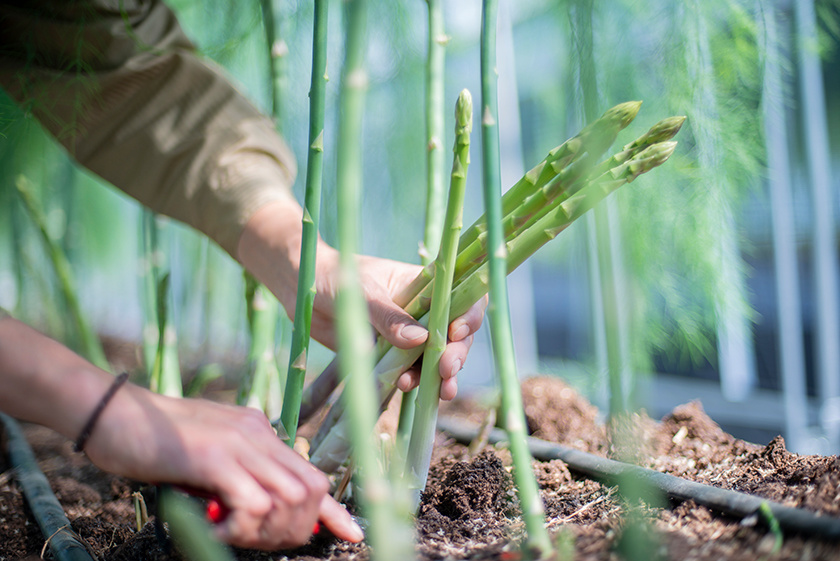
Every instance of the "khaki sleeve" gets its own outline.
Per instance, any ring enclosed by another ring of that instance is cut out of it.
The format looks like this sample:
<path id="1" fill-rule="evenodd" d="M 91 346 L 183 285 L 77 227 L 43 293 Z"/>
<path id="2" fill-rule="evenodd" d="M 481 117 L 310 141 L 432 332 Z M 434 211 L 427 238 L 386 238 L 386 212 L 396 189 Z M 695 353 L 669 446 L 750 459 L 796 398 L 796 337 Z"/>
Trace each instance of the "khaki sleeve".
<path id="1" fill-rule="evenodd" d="M 291 190 L 296 171 L 293 155 L 272 124 L 211 64 L 201 58 L 182 31 L 173 13 L 158 0 L 43 0 L 22 2 L 0 0 L 0 85 L 28 112 L 34 115 L 83 166 L 156 211 L 185 222 L 207 234 L 234 257 L 243 226 L 257 209 L 268 202 L 293 197 Z"/>

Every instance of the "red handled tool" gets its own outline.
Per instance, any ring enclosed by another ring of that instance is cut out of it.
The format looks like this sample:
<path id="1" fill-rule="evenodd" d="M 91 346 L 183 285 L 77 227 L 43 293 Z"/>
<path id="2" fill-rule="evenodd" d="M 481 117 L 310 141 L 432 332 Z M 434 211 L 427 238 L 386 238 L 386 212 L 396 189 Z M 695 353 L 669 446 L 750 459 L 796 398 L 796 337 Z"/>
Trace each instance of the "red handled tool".
<path id="1" fill-rule="evenodd" d="M 206 494 L 205 492 L 200 494 L 207 499 L 206 506 L 206 517 L 211 523 L 216 524 L 223 522 L 229 513 L 229 509 L 225 506 L 218 497 Z M 321 531 L 322 527 L 319 522 L 315 522 L 312 532 L 313 535 L 318 535 Z"/>

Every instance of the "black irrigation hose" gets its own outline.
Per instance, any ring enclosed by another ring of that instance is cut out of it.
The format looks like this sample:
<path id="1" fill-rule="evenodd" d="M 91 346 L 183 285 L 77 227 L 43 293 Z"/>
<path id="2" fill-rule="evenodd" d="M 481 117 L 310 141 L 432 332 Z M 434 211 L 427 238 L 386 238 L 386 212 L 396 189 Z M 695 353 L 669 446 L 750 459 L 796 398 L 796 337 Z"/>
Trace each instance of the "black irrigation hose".
<path id="1" fill-rule="evenodd" d="M 766 503 L 783 530 L 833 540 L 840 540 L 840 518 L 820 514 L 800 508 L 789 507 L 776 502 L 739 492 L 728 490 L 690 481 L 667 474 L 601 457 L 557 444 L 529 437 L 528 444 L 533 457 L 545 461 L 560 458 L 572 471 L 614 485 L 629 477 L 655 488 L 674 501 L 692 500 L 696 503 L 726 514 L 743 518 L 757 515 L 762 503 Z M 462 443 L 469 444 L 478 432 L 478 428 L 467 423 L 441 417 L 438 421 L 438 428 Z M 507 440 L 506 432 L 494 428 L 489 435 L 489 442 L 494 443 Z"/>
<path id="2" fill-rule="evenodd" d="M 93 558 L 86 548 L 85 544 L 72 528 L 50 486 L 45 476 L 38 466 L 33 453 L 17 422 L 7 415 L 0 413 L 0 420 L 5 431 L 8 458 L 22 491 L 37 522 L 58 561 L 93 561 Z"/>

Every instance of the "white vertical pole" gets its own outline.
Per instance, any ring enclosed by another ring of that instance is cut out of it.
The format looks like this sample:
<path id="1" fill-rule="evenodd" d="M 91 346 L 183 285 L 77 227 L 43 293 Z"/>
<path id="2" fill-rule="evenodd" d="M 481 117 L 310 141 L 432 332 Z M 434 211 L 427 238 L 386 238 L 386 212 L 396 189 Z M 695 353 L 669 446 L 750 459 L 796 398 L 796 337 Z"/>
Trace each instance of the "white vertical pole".
<path id="1" fill-rule="evenodd" d="M 774 264 L 777 287 L 778 331 L 779 351 L 785 420 L 785 436 L 789 450 L 800 450 L 806 439 L 806 412 L 807 402 L 806 395 L 802 321 L 799 297 L 798 269 L 795 239 L 795 230 L 791 189 L 788 142 L 785 124 L 783 88 L 777 43 L 776 16 L 775 2 L 771 0 L 763 11 L 766 41 L 766 54 L 763 99 L 764 120 L 773 229 Z"/>
<path id="2" fill-rule="evenodd" d="M 814 260 L 817 356 L 816 360 L 822 424 L 831 448 L 828 452 L 835 453 L 840 447 L 840 324 L 838 296 L 837 248 L 834 240 L 836 228 L 831 188 L 829 145 L 823 78 L 817 46 L 816 19 L 813 0 L 796 0 L 795 5 L 800 94 L 812 199 L 814 226 L 813 256 Z"/>

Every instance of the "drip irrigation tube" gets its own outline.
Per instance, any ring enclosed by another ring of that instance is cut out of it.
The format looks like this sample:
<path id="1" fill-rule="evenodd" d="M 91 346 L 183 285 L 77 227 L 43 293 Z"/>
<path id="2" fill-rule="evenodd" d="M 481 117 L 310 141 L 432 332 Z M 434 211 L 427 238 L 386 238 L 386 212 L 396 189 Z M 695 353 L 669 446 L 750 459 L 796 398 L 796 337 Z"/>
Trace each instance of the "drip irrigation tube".
<path id="1" fill-rule="evenodd" d="M 728 515 L 744 518 L 757 515 L 762 503 L 766 503 L 782 529 L 794 533 L 800 533 L 831 540 L 840 540 L 840 518 L 818 514 L 804 509 L 786 506 L 779 503 L 743 493 L 719 488 L 683 479 L 667 474 L 598 456 L 546 441 L 530 437 L 526 440 L 532 455 L 539 460 L 561 459 L 573 471 L 612 485 L 630 478 L 655 488 L 672 500 L 679 501 L 692 500 L 696 503 Z M 449 434 L 458 441 L 467 444 L 478 434 L 478 427 L 463 422 L 441 417 L 438 422 L 438 429 Z M 494 444 L 507 439 L 507 434 L 502 429 L 492 429 L 488 441 Z"/>
<path id="2" fill-rule="evenodd" d="M 45 476 L 38 466 L 33 453 L 17 422 L 7 415 L 0 413 L 0 420 L 5 431 L 6 450 L 12 469 L 33 514 L 57 561 L 93 561 L 93 558 L 86 548 L 85 544 L 72 528 L 50 486 Z"/>

